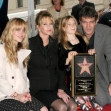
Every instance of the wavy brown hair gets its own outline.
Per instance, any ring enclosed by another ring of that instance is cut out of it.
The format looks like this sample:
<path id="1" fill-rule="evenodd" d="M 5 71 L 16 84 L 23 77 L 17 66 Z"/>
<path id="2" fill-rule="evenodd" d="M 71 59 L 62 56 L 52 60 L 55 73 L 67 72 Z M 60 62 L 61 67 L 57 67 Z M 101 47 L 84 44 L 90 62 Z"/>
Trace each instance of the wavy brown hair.
<path id="1" fill-rule="evenodd" d="M 66 27 L 67 27 L 68 20 L 71 18 L 73 18 L 76 24 L 76 27 L 78 27 L 78 25 L 76 19 L 72 16 L 65 16 L 67 17 L 63 17 L 60 22 L 59 26 L 60 34 L 58 41 L 60 43 L 61 41 L 61 43 L 65 49 L 71 49 L 73 48 L 69 46 L 68 42 L 68 38 L 66 33 L 63 28 Z M 78 28 L 75 33 L 75 35 L 77 35 L 81 36 L 87 45 L 88 45 L 88 41 L 86 37 L 87 36 L 85 36 L 78 31 Z"/>
<path id="2" fill-rule="evenodd" d="M 7 23 L 6 27 L 3 32 L 0 40 L 1 43 L 4 43 L 4 47 L 5 47 L 6 54 L 8 58 L 9 63 L 11 63 L 17 65 L 18 63 L 17 55 L 17 51 L 21 49 L 28 49 L 28 43 L 27 28 L 27 24 L 23 19 L 19 18 L 14 18 L 12 19 Z M 20 28 L 24 28 L 25 34 L 25 36 L 22 42 L 17 45 L 16 44 L 13 40 L 13 31 L 18 30 L 22 29 Z M 29 57 L 28 57 L 23 61 L 23 65 L 24 67 L 26 66 L 29 59 Z"/>

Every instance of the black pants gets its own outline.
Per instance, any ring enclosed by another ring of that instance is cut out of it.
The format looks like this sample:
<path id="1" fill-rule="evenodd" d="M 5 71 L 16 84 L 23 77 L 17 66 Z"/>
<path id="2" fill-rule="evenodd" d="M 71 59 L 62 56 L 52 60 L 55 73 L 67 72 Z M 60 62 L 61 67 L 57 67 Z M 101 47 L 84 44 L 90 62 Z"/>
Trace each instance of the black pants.
<path id="1" fill-rule="evenodd" d="M 30 111 L 28 110 L 40 111 L 40 109 L 44 106 L 40 101 L 33 97 L 32 96 L 32 101 L 31 102 L 23 103 L 19 101 L 12 99 L 7 99 L 0 101 L 0 111 Z"/>

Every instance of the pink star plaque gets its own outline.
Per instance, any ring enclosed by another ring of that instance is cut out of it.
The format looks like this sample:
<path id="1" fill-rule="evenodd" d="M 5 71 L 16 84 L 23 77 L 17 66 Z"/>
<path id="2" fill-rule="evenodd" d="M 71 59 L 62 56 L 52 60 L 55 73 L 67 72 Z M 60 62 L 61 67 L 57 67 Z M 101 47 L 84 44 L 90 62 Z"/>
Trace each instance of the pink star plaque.
<path id="1" fill-rule="evenodd" d="M 77 64 L 81 67 L 81 71 L 80 74 L 82 74 L 85 70 L 89 75 L 90 73 L 89 67 L 94 63 L 88 63 L 85 57 L 83 63 L 79 63 Z"/>

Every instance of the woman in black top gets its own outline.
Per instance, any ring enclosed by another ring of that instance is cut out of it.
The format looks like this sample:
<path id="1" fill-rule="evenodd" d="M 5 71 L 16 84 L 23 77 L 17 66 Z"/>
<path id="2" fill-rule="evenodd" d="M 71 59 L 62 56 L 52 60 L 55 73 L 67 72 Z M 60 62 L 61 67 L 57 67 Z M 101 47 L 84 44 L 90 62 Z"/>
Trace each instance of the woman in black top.
<path id="1" fill-rule="evenodd" d="M 67 81 L 68 83 L 67 84 L 70 91 L 70 78 L 71 80 L 70 76 L 71 74 L 70 65 L 72 64 L 70 64 L 72 57 L 72 55 L 77 55 L 77 53 L 86 53 L 87 51 L 87 46 L 88 42 L 87 38 L 78 32 L 77 31 L 77 22 L 73 16 L 67 16 L 63 18 L 62 19 L 60 23 L 60 31 L 59 46 L 59 66 L 61 70 L 65 70 L 66 68 L 67 72 Z"/>
<path id="2" fill-rule="evenodd" d="M 68 66 L 70 65 L 70 63 L 66 65 L 66 60 L 68 57 L 68 53 L 71 52 L 72 52 L 72 54 L 74 53 L 71 51 L 77 51 L 75 52 L 74 52 L 75 54 L 80 53 L 86 53 L 87 51 L 87 46 L 85 42 L 81 36 L 80 35 L 76 35 L 76 37 L 79 41 L 79 43 L 75 44 L 70 44 L 72 43 L 68 41 L 69 48 L 70 46 L 71 48 L 72 49 L 68 49 L 64 48 L 64 47 L 61 42 L 59 45 L 59 59 L 60 57 L 59 65 L 61 69 L 65 69 L 69 67 Z"/>
<path id="3" fill-rule="evenodd" d="M 29 39 L 29 46 L 32 51 L 30 58 L 29 65 L 28 74 L 30 81 L 30 86 L 31 94 L 35 97 L 39 99 L 41 101 L 49 108 L 53 108 L 54 110 L 55 111 L 76 111 L 77 107 L 76 103 L 74 101 L 69 95 L 66 87 L 65 80 L 65 76 L 64 71 L 60 71 L 58 67 L 58 57 L 57 42 L 49 35 L 52 35 L 53 29 L 53 19 L 51 15 L 46 11 L 42 11 L 37 15 L 36 20 L 36 24 L 37 28 L 39 31 L 38 35 Z"/>

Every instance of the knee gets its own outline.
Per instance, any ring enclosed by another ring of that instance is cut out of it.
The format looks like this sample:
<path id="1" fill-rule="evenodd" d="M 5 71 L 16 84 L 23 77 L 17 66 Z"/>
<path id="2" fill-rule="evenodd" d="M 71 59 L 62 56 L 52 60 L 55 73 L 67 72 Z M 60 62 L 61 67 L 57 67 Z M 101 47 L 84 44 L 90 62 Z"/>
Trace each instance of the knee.
<path id="1" fill-rule="evenodd" d="M 67 105 L 65 104 L 61 104 L 60 108 L 59 106 L 59 111 L 67 111 Z"/>
<path id="2" fill-rule="evenodd" d="M 68 110 L 71 111 L 76 111 L 77 109 L 77 105 L 72 98 L 71 100 L 70 98 L 68 105 Z"/>
<path id="3" fill-rule="evenodd" d="M 70 111 L 77 111 L 77 104 L 75 103 L 76 104 L 71 104 L 70 107 Z"/>
<path id="4" fill-rule="evenodd" d="M 48 111 L 47 106 L 46 108 L 45 106 L 41 108 L 40 111 Z"/>

